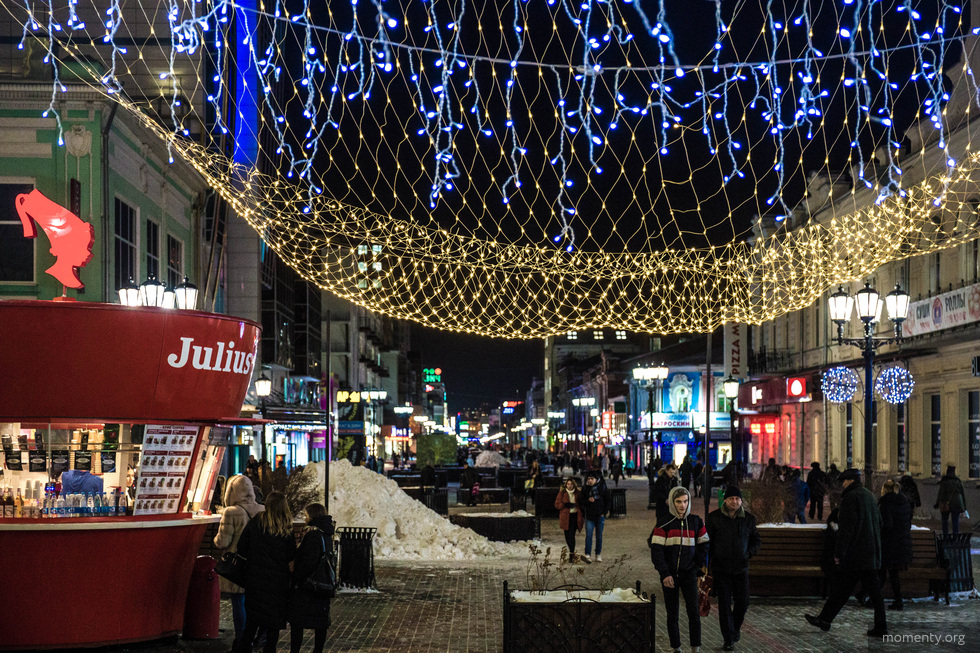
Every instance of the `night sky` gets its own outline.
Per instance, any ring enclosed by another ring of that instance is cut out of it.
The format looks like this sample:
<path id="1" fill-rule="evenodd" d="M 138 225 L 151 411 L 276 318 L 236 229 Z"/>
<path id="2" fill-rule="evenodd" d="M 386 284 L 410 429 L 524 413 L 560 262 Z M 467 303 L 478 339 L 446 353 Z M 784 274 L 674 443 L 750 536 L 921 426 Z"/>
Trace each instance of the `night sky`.
<path id="1" fill-rule="evenodd" d="M 524 400 L 526 393 L 530 388 L 532 377 L 543 375 L 543 340 L 507 340 L 445 331 L 412 325 L 412 347 L 422 352 L 422 367 L 441 367 L 451 414 L 486 403 L 497 406 L 504 400 Z"/>

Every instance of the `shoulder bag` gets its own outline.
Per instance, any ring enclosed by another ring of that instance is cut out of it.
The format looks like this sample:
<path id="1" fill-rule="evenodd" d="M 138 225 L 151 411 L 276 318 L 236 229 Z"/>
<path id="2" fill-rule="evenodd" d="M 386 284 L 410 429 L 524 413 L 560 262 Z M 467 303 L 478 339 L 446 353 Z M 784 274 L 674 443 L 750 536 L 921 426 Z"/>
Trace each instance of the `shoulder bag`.
<path id="1" fill-rule="evenodd" d="M 313 572 L 299 585 L 300 589 L 308 591 L 320 598 L 331 598 L 335 597 L 337 581 L 335 557 L 331 549 L 327 547 L 323 531 L 317 528 L 309 529 L 319 534 L 323 547 L 323 551 Z"/>
<path id="2" fill-rule="evenodd" d="M 236 552 L 228 552 L 223 554 L 221 558 L 215 562 L 214 572 L 233 583 L 240 586 L 244 587 L 244 573 L 247 559 Z M 246 528 L 250 519 L 246 510 L 245 512 L 247 519 Z"/>

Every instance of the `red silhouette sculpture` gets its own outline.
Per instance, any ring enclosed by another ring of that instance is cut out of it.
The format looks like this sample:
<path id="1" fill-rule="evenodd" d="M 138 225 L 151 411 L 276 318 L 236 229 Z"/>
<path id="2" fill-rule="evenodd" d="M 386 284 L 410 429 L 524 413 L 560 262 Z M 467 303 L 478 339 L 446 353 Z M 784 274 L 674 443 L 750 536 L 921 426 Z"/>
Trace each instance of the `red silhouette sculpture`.
<path id="1" fill-rule="evenodd" d="M 28 194 L 19 194 L 15 199 L 15 205 L 24 229 L 24 238 L 35 238 L 37 234 L 34 222 L 41 226 L 51 245 L 50 251 L 56 258 L 56 263 L 46 271 L 67 287 L 79 289 L 85 287 L 79 276 L 79 269 L 87 264 L 93 257 L 91 249 L 94 243 L 94 228 L 92 224 L 83 221 L 72 212 L 47 198 L 35 188 Z"/>

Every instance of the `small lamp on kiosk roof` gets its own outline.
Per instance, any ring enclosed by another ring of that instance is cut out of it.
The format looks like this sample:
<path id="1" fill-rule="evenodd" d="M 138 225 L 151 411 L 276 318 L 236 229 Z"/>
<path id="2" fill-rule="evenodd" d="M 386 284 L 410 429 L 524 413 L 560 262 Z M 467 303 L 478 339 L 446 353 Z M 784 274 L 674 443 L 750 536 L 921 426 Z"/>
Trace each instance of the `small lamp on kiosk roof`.
<path id="1" fill-rule="evenodd" d="M 187 279 L 186 275 L 183 280 L 175 289 L 176 304 L 178 308 L 188 310 L 195 310 L 198 299 L 198 288 Z"/>
<path id="2" fill-rule="evenodd" d="M 154 277 L 152 275 L 140 285 L 139 292 L 140 303 L 144 306 L 151 307 L 159 307 L 163 306 L 165 290 L 165 285 Z"/>
<path id="3" fill-rule="evenodd" d="M 131 307 L 140 305 L 140 290 L 131 277 L 130 279 L 121 286 L 118 291 L 120 302 L 123 306 L 127 306 Z"/>

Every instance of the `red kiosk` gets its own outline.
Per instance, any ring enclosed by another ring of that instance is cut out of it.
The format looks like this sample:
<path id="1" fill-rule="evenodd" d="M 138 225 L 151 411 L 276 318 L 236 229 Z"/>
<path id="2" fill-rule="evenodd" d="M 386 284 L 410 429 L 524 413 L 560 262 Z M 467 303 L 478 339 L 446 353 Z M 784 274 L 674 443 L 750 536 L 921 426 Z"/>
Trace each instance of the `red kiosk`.
<path id="1" fill-rule="evenodd" d="M 204 312 L 78 302 L 0 301 L 0 429 L 5 467 L 3 484 L 29 494 L 28 490 L 44 487 L 52 470 L 75 469 L 102 478 L 106 494 L 114 487 L 127 488 L 127 468 L 134 467 L 137 487 L 131 516 L 0 518 L 0 559 L 4 566 L 4 609 L 0 611 L 0 649 L 84 647 L 156 639 L 180 633 L 190 575 L 206 527 L 219 519 L 207 512 L 223 450 L 218 444 L 219 425 L 236 424 L 256 361 L 260 327 L 255 322 Z"/>

